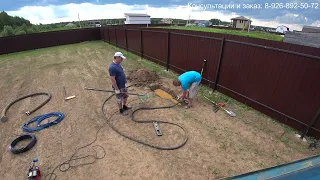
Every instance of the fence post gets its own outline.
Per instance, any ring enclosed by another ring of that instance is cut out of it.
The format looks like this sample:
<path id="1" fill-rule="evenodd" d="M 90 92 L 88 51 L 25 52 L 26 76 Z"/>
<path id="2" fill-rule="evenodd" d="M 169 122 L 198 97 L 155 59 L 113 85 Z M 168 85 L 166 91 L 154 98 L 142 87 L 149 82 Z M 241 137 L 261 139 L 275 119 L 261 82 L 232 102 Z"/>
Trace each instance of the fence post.
<path id="1" fill-rule="evenodd" d="M 4 54 L 8 54 L 7 46 L 2 46 L 4 49 Z M 4 45 L 3 40 L 0 39 L 0 42 L 3 43 Z M 1 42 L 1 41 L 2 41 L 3 42 Z"/>
<path id="2" fill-rule="evenodd" d="M 170 51 L 170 32 L 168 32 L 167 39 L 167 59 L 166 68 L 167 72 L 169 69 L 169 65 L 170 61 L 169 63 Z"/>
<path id="3" fill-rule="evenodd" d="M 311 128 L 315 123 L 318 118 L 319 118 L 320 114 L 320 107 L 316 113 L 308 126 L 304 131 L 300 138 L 303 139 Z"/>
<path id="4" fill-rule="evenodd" d="M 105 28 L 101 28 L 100 31 L 100 38 L 105 42 L 104 29 Z"/>
<path id="5" fill-rule="evenodd" d="M 127 29 L 125 29 L 125 35 L 126 47 L 126 51 L 128 51 L 128 47 L 127 36 Z"/>
<path id="6" fill-rule="evenodd" d="M 115 33 L 116 41 L 116 46 L 118 47 L 117 32 L 117 29 L 115 29 Z"/>
<path id="7" fill-rule="evenodd" d="M 143 43 L 142 38 L 142 29 L 140 29 L 140 45 L 141 51 L 140 49 L 141 56 L 141 60 L 143 57 L 143 45 L 142 41 Z"/>
<path id="8" fill-rule="evenodd" d="M 224 45 L 225 39 L 224 36 L 221 40 L 221 44 L 220 49 L 218 63 L 216 69 L 216 74 L 215 78 L 214 83 L 213 91 L 215 91 L 217 87 L 218 82 L 218 78 L 220 70 L 221 60 L 222 60 Z"/>
<path id="9" fill-rule="evenodd" d="M 30 34 L 28 35 L 29 37 L 29 39 L 31 43 L 32 49 L 33 51 L 35 49 L 34 42 L 33 40 L 32 42 L 32 38 Z"/>
<path id="10" fill-rule="evenodd" d="M 108 42 L 110 45 L 110 40 L 109 27 L 108 30 Z"/>

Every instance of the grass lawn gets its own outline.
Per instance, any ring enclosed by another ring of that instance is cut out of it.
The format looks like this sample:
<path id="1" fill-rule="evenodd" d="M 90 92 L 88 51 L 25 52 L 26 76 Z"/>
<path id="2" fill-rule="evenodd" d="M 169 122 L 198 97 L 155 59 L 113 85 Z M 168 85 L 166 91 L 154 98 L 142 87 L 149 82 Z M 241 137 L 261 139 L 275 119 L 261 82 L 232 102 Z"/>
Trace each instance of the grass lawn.
<path id="1" fill-rule="evenodd" d="M 245 36 L 254 38 L 267 39 L 267 40 L 280 41 L 282 42 L 283 38 L 282 36 L 274 34 L 272 34 L 264 32 L 257 31 L 251 32 L 244 31 L 230 30 L 214 28 L 196 27 L 175 26 L 169 26 L 167 27 L 160 27 L 158 28 L 163 28 L 178 29 L 185 30 L 198 31 L 211 32 L 224 34 L 228 34 L 241 36 Z"/>

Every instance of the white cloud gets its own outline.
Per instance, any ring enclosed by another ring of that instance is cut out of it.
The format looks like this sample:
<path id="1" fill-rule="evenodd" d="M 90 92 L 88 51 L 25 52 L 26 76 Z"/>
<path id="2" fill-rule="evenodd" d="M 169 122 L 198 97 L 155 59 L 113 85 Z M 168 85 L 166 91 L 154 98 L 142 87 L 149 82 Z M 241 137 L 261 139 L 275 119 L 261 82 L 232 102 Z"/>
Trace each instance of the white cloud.
<path id="1" fill-rule="evenodd" d="M 286 13 L 288 14 L 286 14 L 283 16 L 279 16 L 275 19 L 279 22 L 282 23 L 288 22 L 300 24 L 305 23 L 309 20 L 308 19 L 302 15 L 296 14 Z"/>
<path id="2" fill-rule="evenodd" d="M 320 20 L 316 20 L 318 21 L 314 21 L 311 25 L 311 26 L 315 26 L 320 27 Z"/>
<path id="3" fill-rule="evenodd" d="M 38 6 L 26 6 L 16 11 L 9 11 L 8 14 L 20 16 L 25 18 L 36 24 L 40 23 L 44 24 L 61 22 L 74 21 L 78 21 L 78 12 L 81 20 L 116 18 L 124 18 L 124 13 L 147 13 L 155 18 L 170 18 L 189 19 L 187 18 L 195 19 L 210 20 L 208 19 L 217 18 L 229 22 L 231 18 L 241 15 L 234 13 L 224 13 L 216 11 L 207 11 L 194 7 L 190 7 L 187 5 L 183 6 L 157 7 L 151 7 L 147 5 L 128 5 L 120 3 L 112 4 L 97 5 L 89 3 L 76 4 L 70 3 L 71 4 L 60 5 Z M 273 21 L 266 21 L 255 19 L 253 17 L 253 25 L 259 25 L 263 26 L 276 27 L 279 25 L 287 25 L 289 28 L 294 29 L 301 30 L 302 27 L 297 24 L 285 24 L 283 18 L 278 18 Z M 306 21 L 305 17 L 297 14 L 290 14 L 283 17 L 291 20 L 294 18 L 298 20 L 302 20 Z"/>
<path id="4" fill-rule="evenodd" d="M 285 25 L 283 26 L 289 27 L 290 30 L 299 30 L 301 31 L 302 29 L 302 25 L 296 24 L 280 23 L 280 22 L 276 20 L 270 21 L 265 21 L 256 19 L 252 18 L 254 19 L 250 19 L 254 22 L 251 24 L 259 26 L 272 27 L 276 28 L 277 27 L 281 25 Z"/>

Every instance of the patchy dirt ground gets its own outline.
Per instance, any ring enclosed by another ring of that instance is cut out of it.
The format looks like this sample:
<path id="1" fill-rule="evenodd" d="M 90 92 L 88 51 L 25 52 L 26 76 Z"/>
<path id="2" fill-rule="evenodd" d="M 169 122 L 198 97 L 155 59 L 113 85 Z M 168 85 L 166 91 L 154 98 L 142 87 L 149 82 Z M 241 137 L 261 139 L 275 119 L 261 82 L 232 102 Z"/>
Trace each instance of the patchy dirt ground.
<path id="1" fill-rule="evenodd" d="M 160 80 L 156 72 L 152 72 L 145 69 L 132 69 L 134 70 L 129 70 L 129 72 L 127 76 L 127 79 L 132 83 L 134 83 L 138 85 L 144 85 L 150 83 L 154 83 Z"/>
<path id="2" fill-rule="evenodd" d="M 294 137 L 294 133 L 254 111 L 235 105 L 229 104 L 225 106 L 238 114 L 234 119 L 226 115 L 223 111 L 213 112 L 210 103 L 197 96 L 193 108 L 187 110 L 180 106 L 174 108 L 140 112 L 135 113 L 138 120 L 159 120 L 177 123 L 185 128 L 189 139 L 186 145 L 179 149 L 171 151 L 161 151 L 136 143 L 121 136 L 107 126 L 101 111 L 102 102 L 111 94 L 103 92 L 86 91 L 83 87 L 91 87 L 103 89 L 110 89 L 111 85 L 108 78 L 107 69 L 112 60 L 113 54 L 117 49 L 101 42 L 92 42 L 44 49 L 35 51 L 0 56 L 0 92 L 0 104 L 1 108 L 13 100 L 24 95 L 37 92 L 48 92 L 52 94 L 52 98 L 50 102 L 30 116 L 26 116 L 24 112 L 34 107 L 43 100 L 41 96 L 24 100 L 12 106 L 8 112 L 8 121 L 0 124 L 1 133 L 0 158 L 0 175 L 3 180 L 26 179 L 28 167 L 33 158 L 37 157 L 43 176 L 52 171 L 56 166 L 69 159 L 76 149 L 90 143 L 95 139 L 96 131 L 103 126 L 97 135 L 96 142 L 78 152 L 77 156 L 86 155 L 95 155 L 102 156 L 103 150 L 94 145 L 102 146 L 106 153 L 105 157 L 89 165 L 72 167 L 66 172 L 56 170 L 57 180 L 117 179 L 216 179 L 228 176 L 235 175 L 273 166 L 311 156 L 320 152 L 307 150 L 308 144 L 300 141 Z M 156 136 L 152 124 L 133 123 L 128 116 L 124 117 L 116 114 L 109 121 L 119 130 L 129 136 L 160 146 L 173 146 L 182 142 L 185 134 L 175 126 L 160 123 L 164 136 L 160 137 Z M 8 151 L 8 146 L 13 139 L 23 133 L 20 127 L 34 116 L 59 110 L 65 114 L 65 118 L 61 123 L 36 133 L 37 143 L 30 151 L 19 155 L 15 155 Z M 170 105 L 170 101 L 161 99 L 144 87 L 131 87 L 130 92 L 147 93 L 149 98 L 140 100 L 132 95 L 129 100 L 134 109 L 144 106 L 152 107 Z M 143 61 L 133 60 L 133 56 L 129 56 L 123 65 L 127 74 L 130 70 L 143 67 Z M 117 110 L 114 96 L 104 107 L 108 117 Z M 163 86 L 178 92 L 172 87 L 171 80 L 160 76 L 159 81 Z M 93 162 L 92 156 L 80 161 L 71 162 L 71 165 Z M 67 96 L 76 95 L 75 99 L 64 101 L 63 86 L 66 86 Z"/>

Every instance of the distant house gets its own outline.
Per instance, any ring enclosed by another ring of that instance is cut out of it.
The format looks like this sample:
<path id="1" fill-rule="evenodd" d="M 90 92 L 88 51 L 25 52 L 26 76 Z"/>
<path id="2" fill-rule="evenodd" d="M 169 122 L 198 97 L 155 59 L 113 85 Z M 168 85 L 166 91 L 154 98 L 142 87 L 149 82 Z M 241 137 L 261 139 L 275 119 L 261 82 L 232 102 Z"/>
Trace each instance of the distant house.
<path id="1" fill-rule="evenodd" d="M 204 20 L 197 20 L 193 23 L 197 25 L 197 26 L 204 27 L 209 27 L 207 26 L 211 25 L 210 21 Z"/>
<path id="2" fill-rule="evenodd" d="M 241 16 L 239 17 L 233 18 L 231 19 L 232 23 L 232 27 L 235 28 L 244 29 L 248 29 L 252 22 L 251 20 L 243 16 Z"/>
<path id="3" fill-rule="evenodd" d="M 312 26 L 303 26 L 302 31 L 302 32 L 307 33 L 320 33 L 320 27 Z"/>
<path id="4" fill-rule="evenodd" d="M 100 20 L 88 20 L 88 22 L 87 22 L 89 26 L 100 27 L 101 27 L 101 23 Z"/>
<path id="5" fill-rule="evenodd" d="M 125 22 L 125 24 L 151 24 L 151 19 L 149 15 L 145 14 L 130 13 L 126 13 L 124 14 L 126 19 Z"/>
<path id="6" fill-rule="evenodd" d="M 283 25 L 280 25 L 282 26 L 278 26 L 276 29 L 276 32 L 283 33 L 283 34 L 289 31 L 289 28 Z"/>
<path id="7" fill-rule="evenodd" d="M 173 19 L 169 18 L 164 18 L 160 21 L 163 23 L 168 24 L 172 24 L 173 23 Z"/>
<path id="8" fill-rule="evenodd" d="M 267 27 L 261 26 L 255 26 L 251 28 L 253 29 L 251 30 L 257 31 L 272 32 L 276 32 L 276 28 Z"/>
<path id="9" fill-rule="evenodd" d="M 64 26 L 68 27 L 75 27 L 76 25 L 72 23 L 68 23 L 68 24 Z"/>

